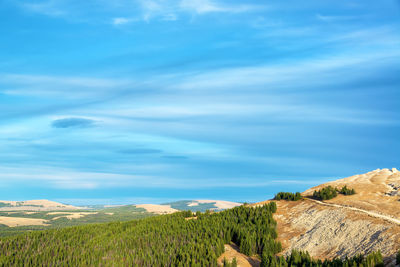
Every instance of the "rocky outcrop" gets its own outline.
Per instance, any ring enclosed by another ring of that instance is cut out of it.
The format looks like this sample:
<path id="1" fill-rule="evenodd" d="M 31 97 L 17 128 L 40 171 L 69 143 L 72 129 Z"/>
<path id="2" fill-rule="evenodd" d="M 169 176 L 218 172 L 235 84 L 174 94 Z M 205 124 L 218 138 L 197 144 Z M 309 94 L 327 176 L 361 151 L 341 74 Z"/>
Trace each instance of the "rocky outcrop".
<path id="1" fill-rule="evenodd" d="M 371 252 L 380 250 L 384 256 L 387 264 L 394 265 L 395 255 L 400 248 L 400 198 L 398 193 L 400 188 L 400 172 L 396 169 L 379 169 L 374 171 L 338 180 L 314 187 L 302 193 L 306 199 L 294 202 L 284 201 L 277 201 L 278 210 L 274 217 L 278 223 L 278 238 L 282 243 L 284 250 L 282 254 L 288 254 L 293 249 L 307 250 L 314 257 L 323 259 L 338 257 L 342 258 L 349 257 L 359 254 L 367 254 Z M 345 185 L 356 190 L 356 194 L 349 196 L 340 195 L 333 199 L 322 202 L 311 199 L 312 193 L 329 185 L 336 187 L 341 187 Z"/>

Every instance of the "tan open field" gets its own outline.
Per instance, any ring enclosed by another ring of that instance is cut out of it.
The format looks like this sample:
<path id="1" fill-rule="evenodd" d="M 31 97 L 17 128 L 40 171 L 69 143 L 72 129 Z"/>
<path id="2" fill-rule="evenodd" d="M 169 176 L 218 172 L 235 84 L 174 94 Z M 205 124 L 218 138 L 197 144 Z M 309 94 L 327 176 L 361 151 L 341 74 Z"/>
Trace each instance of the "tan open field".
<path id="1" fill-rule="evenodd" d="M 139 204 L 141 205 L 136 205 L 137 208 L 144 208 L 146 211 L 151 212 L 158 214 L 168 214 L 173 213 L 179 211 L 170 207 L 172 206 L 168 205 L 164 205 L 150 204 Z"/>
<path id="2" fill-rule="evenodd" d="M 6 225 L 10 227 L 22 226 L 37 225 L 42 225 L 46 226 L 48 225 L 47 222 L 49 221 L 42 219 L 24 218 L 14 217 L 10 217 L 0 216 L 0 224 Z"/>
<path id="3" fill-rule="evenodd" d="M 194 200 L 196 201 L 189 204 L 187 205 L 190 206 L 198 206 L 199 204 L 210 203 L 215 203 L 216 209 L 220 210 L 224 209 L 228 209 L 236 207 L 242 205 L 241 203 L 232 202 L 228 201 L 212 200 Z"/>
<path id="4" fill-rule="evenodd" d="M 56 215 L 60 214 L 60 216 L 55 217 L 51 220 L 54 220 L 65 217 L 66 218 L 70 220 L 75 219 L 77 219 L 85 216 L 87 215 L 96 214 L 99 212 L 49 212 L 48 215 Z"/>
<path id="5" fill-rule="evenodd" d="M 38 200 L 16 201 L 8 201 L 0 200 L 0 203 L 3 203 L 11 205 L 10 207 L 0 207 L 0 211 L 42 211 L 63 210 L 73 210 L 82 209 L 71 205 L 67 205 L 52 201 L 46 200 Z"/>

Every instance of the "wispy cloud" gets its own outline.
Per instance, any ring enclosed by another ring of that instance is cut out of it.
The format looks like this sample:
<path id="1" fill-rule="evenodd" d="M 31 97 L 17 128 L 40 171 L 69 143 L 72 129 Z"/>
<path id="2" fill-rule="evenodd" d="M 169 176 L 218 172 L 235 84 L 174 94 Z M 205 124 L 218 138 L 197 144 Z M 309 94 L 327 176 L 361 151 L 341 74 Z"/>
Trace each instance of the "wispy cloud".
<path id="1" fill-rule="evenodd" d="M 400 35 L 397 28 L 391 25 L 387 25 L 385 26 L 371 27 L 358 29 L 350 31 L 344 31 L 338 34 L 334 34 L 329 36 L 326 40 L 328 42 L 334 42 L 340 45 L 350 45 L 364 48 L 370 48 L 378 50 L 377 48 L 385 47 L 388 53 L 395 53 L 396 49 L 400 44 Z"/>
<path id="2" fill-rule="evenodd" d="M 120 25 L 128 24 L 128 23 L 132 22 L 132 19 L 127 18 L 123 17 L 116 17 L 118 18 L 113 18 L 112 20 L 112 24 L 117 26 Z"/>
<path id="3" fill-rule="evenodd" d="M 181 8 L 196 12 L 196 13 L 200 14 L 214 12 L 224 12 L 228 10 L 222 6 L 216 4 L 211 1 L 207 0 L 182 0 L 180 4 Z"/>
<path id="4" fill-rule="evenodd" d="M 106 188 L 137 185 L 143 187 L 167 186 L 171 181 L 164 178 L 160 178 L 138 175 L 128 175 L 115 173 L 87 172 L 77 171 L 59 168 L 52 168 L 45 167 L 41 168 L 27 168 L 23 171 L 12 168 L 0 168 L 1 178 L 3 182 L 8 179 L 16 181 L 26 181 L 30 182 L 37 181 L 48 182 L 53 188 L 70 189 L 83 189 Z"/>
<path id="5" fill-rule="evenodd" d="M 240 13 L 257 10 L 257 9 L 264 8 L 264 6 L 258 5 L 234 4 L 230 3 L 226 4 L 219 3 L 218 1 L 206 0 L 182 0 L 180 3 L 180 7 L 185 10 L 199 14 L 214 13 Z"/>
<path id="6" fill-rule="evenodd" d="M 50 168 L 46 167 L 40 168 L 27 168 L 22 171 L 19 169 L 1 167 L 0 172 L 2 175 L 1 179 L 3 186 L 8 186 L 6 181 L 21 182 L 44 182 L 51 186 L 50 188 L 67 190 L 76 189 L 108 189 L 124 187 L 130 187 L 134 186 L 138 188 L 168 188 L 193 189 L 198 188 L 245 187 L 251 188 L 258 187 L 264 187 L 276 184 L 286 184 L 290 183 L 297 184 L 304 184 L 308 185 L 313 184 L 313 181 L 296 181 L 284 179 L 261 182 L 255 179 L 245 179 L 232 177 L 228 180 L 211 178 L 204 177 L 200 179 L 184 179 L 163 177 L 159 176 L 131 175 L 115 173 L 97 172 L 87 172 L 77 171 L 59 168 Z"/>
<path id="7" fill-rule="evenodd" d="M 343 21 L 359 19 L 362 17 L 358 16 L 352 16 L 334 15 L 327 15 L 317 14 L 316 17 L 318 20 L 326 22 L 332 22 Z"/>
<path id="8" fill-rule="evenodd" d="M 163 15 L 162 20 L 167 21 L 174 21 L 178 20 L 178 16 L 176 14 L 172 13 L 168 13 L 168 14 Z"/>
<path id="9" fill-rule="evenodd" d="M 69 15 L 67 11 L 67 9 L 62 9 L 61 7 L 62 1 L 54 0 L 50 0 L 46 1 L 43 1 L 38 3 L 34 3 L 22 1 L 16 2 L 24 9 L 28 10 L 32 12 L 38 13 L 49 16 L 56 17 L 68 16 Z"/>
<path id="10" fill-rule="evenodd" d="M 95 125 L 96 121 L 88 119 L 82 118 L 62 118 L 64 119 L 60 119 L 54 120 L 51 124 L 53 128 L 83 128 L 92 127 Z"/>
<path id="11" fill-rule="evenodd" d="M 396 165 L 399 142 L 399 50 L 398 4 L 376 1 L 333 4 L 318 0 L 299 3 L 293 0 L 287 3 L 277 2 L 210 0 L 39 0 L 6 0 L 1 6 L 10 11 L 4 17 L 2 66 L 9 71 L 0 74 L 0 184 L 5 188 L 32 181 L 50 192 L 83 188 L 101 198 L 109 192 L 106 188 L 117 188 L 113 195 L 125 190 L 125 197 L 143 192 L 142 188 L 152 188 L 154 197 L 162 191 L 175 197 L 185 192 L 214 192 L 216 196 L 230 194 L 236 199 L 246 189 L 251 197 L 264 198 L 267 190 L 289 184 L 292 191 L 318 181 L 320 177 L 346 175 L 383 164 Z M 24 12 L 9 6 L 18 5 Z M 67 197 L 80 198 L 79 193 Z"/>
<path id="12" fill-rule="evenodd" d="M 108 8 L 109 14 L 113 14 L 112 24 L 118 26 L 131 23 L 140 20 L 148 22 L 152 19 L 157 18 L 164 21 L 176 21 L 178 17 L 187 13 L 194 13 L 198 15 L 202 15 L 210 13 L 232 13 L 230 14 L 249 12 L 258 10 L 265 7 L 260 5 L 227 3 L 223 3 L 219 0 L 147 0 L 119 1 L 115 3 L 111 3 L 107 1 L 101 1 L 89 0 L 85 5 L 81 5 L 62 0 L 48 0 L 37 3 L 33 3 L 22 0 L 17 2 L 20 7 L 31 12 L 39 13 L 45 15 L 55 17 L 60 17 L 89 22 L 91 18 L 88 10 L 84 10 L 87 4 L 92 10 L 92 14 L 97 14 L 97 17 L 93 15 L 92 19 L 99 21 L 106 19 L 102 11 Z"/>
<path id="13" fill-rule="evenodd" d="M 200 74 L 189 77 L 184 81 L 178 85 L 173 86 L 185 90 L 193 90 L 197 89 L 204 90 L 213 90 L 218 89 L 231 91 L 234 88 L 246 86 L 251 86 L 262 85 L 273 90 L 277 88 L 284 89 L 292 84 L 298 87 L 307 82 L 308 87 L 315 86 L 327 85 L 331 83 L 333 76 L 340 76 L 346 72 L 347 68 L 353 67 L 359 69 L 359 72 L 342 76 L 341 82 L 345 82 L 345 79 L 351 80 L 361 78 L 366 73 L 361 70 L 377 67 L 367 64 L 374 62 L 379 62 L 379 64 L 386 64 L 386 60 L 394 62 L 395 58 L 400 56 L 399 51 L 382 51 L 377 54 L 369 54 L 361 53 L 350 56 L 346 54 L 329 57 L 325 57 L 308 59 L 303 62 L 299 61 L 293 64 L 284 64 L 233 68 L 228 68 Z"/>
<path id="14" fill-rule="evenodd" d="M 31 75 L 23 74 L 4 74 L 0 74 L 0 83 L 7 86 L 3 93 L 10 95 L 40 96 L 49 97 L 62 97 L 59 99 L 71 99 L 84 98 L 95 95 L 96 98 L 115 93 L 118 87 L 118 92 L 135 88 L 135 82 L 127 79 L 112 79 L 66 76 Z"/>
<path id="15" fill-rule="evenodd" d="M 162 153 L 162 150 L 157 149 L 141 148 L 138 148 L 134 149 L 124 149 L 119 151 L 119 153 L 128 154 L 157 154 Z"/>
<path id="16" fill-rule="evenodd" d="M 71 86 L 97 87 L 104 87 L 117 86 L 115 85 L 122 86 L 121 80 L 116 81 L 111 79 L 91 78 L 84 77 L 58 76 L 35 75 L 13 74 L 6 74 L 2 73 L 0 77 L 0 81 L 5 82 L 13 82 L 21 84 L 39 84 L 37 83 L 43 84 L 47 83 L 58 84 L 65 84 Z"/>

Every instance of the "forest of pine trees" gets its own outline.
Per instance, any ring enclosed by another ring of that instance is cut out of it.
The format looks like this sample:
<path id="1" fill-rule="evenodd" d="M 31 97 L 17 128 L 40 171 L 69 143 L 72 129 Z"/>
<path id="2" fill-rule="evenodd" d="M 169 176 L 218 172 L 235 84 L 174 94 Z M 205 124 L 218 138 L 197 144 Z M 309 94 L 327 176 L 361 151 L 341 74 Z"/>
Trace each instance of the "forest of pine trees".
<path id="1" fill-rule="evenodd" d="M 223 267 L 237 267 L 237 262 L 236 258 L 233 258 L 231 262 L 229 262 L 225 257 L 223 260 Z"/>
<path id="2" fill-rule="evenodd" d="M 281 250 L 281 244 L 275 241 L 277 235 L 276 224 L 271 214 L 276 211 L 276 204 L 273 202 L 265 206 L 252 208 L 243 206 L 216 213 L 197 213 L 197 218 L 187 218 L 194 215 L 190 212 L 180 212 L 168 215 L 162 215 L 135 221 L 88 225 L 61 229 L 27 233 L 22 235 L 0 239 L 0 266 L 216 266 L 218 257 L 224 252 L 224 244 L 235 242 L 246 255 L 261 254 L 264 250 L 274 254 Z"/>
<path id="3" fill-rule="evenodd" d="M 379 267 L 384 266 L 383 258 L 380 252 L 374 252 L 365 257 L 360 255 L 342 260 L 338 258 L 331 260 L 327 260 L 323 261 L 314 259 L 310 256 L 308 252 L 293 250 L 289 256 L 285 257 L 281 256 L 277 257 L 267 253 L 262 253 L 262 259 L 260 267 L 298 267 L 302 266 L 317 267 L 350 267 L 354 266 L 373 267 Z"/>
<path id="4" fill-rule="evenodd" d="M 347 186 L 343 186 L 340 190 L 339 188 L 338 191 L 340 194 L 347 195 L 354 195 L 356 193 L 354 189 L 347 188 Z"/>
<path id="5" fill-rule="evenodd" d="M 249 256 L 259 255 L 261 262 L 261 267 L 273 266 L 317 266 L 342 267 L 361 266 L 366 267 L 383 266 L 382 255 L 378 251 L 365 257 L 361 256 L 343 260 L 337 259 L 324 261 L 312 259 L 307 252 L 293 251 L 288 257 L 276 256 L 281 250 L 281 244 L 275 240 L 277 238 L 276 223 L 272 216 L 277 208 L 275 201 L 263 206 L 257 207 L 242 206 L 216 213 L 209 212 L 193 214 L 189 211 L 178 212 L 170 215 L 162 215 L 134 221 L 103 224 L 96 224 L 51 230 L 34 232 L 0 239 L 0 266 L 217 266 L 217 259 L 224 251 L 224 245 L 234 241 L 239 247 L 241 252 Z M 225 261 L 224 266 L 237 266 L 236 258 L 230 262 Z M 399 253 L 397 260 L 400 261 Z"/>
<path id="6" fill-rule="evenodd" d="M 337 196 L 338 193 L 345 195 L 352 195 L 356 193 L 354 189 L 347 188 L 347 186 L 343 186 L 341 189 L 335 188 L 331 186 L 327 186 L 319 190 L 317 190 L 313 192 L 313 197 L 320 200 L 328 200 L 333 198 Z"/>
<path id="7" fill-rule="evenodd" d="M 399 250 L 396 256 L 396 264 L 399 265 L 400 265 L 400 252 Z"/>
<path id="8" fill-rule="evenodd" d="M 302 199 L 300 192 L 293 193 L 287 192 L 280 192 L 275 195 L 274 200 L 284 200 L 293 201 L 297 201 Z"/>

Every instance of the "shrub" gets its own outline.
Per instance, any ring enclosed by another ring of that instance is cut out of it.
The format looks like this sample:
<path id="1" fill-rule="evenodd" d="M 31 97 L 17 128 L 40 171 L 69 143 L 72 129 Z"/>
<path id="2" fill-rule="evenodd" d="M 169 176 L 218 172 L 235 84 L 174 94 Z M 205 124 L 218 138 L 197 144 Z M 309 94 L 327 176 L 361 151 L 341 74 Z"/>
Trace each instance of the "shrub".
<path id="1" fill-rule="evenodd" d="M 315 198 L 321 200 L 328 200 L 333 198 L 337 196 L 338 193 L 345 195 L 353 195 L 356 193 L 354 189 L 347 188 L 347 186 L 343 186 L 341 189 L 335 188 L 332 187 L 332 186 L 328 186 L 318 190 L 314 191 L 313 196 Z"/>
<path id="2" fill-rule="evenodd" d="M 302 198 L 301 194 L 298 192 L 294 193 L 286 192 L 279 192 L 279 193 L 275 195 L 274 200 L 280 200 L 297 201 L 302 199 Z"/>
<path id="3" fill-rule="evenodd" d="M 338 192 L 344 195 L 354 195 L 356 193 L 354 189 L 347 188 L 347 186 L 343 186 L 339 191 L 338 189 Z"/>
<path id="4" fill-rule="evenodd" d="M 396 264 L 399 265 L 400 265 L 400 250 L 399 250 L 396 256 Z"/>
<path id="5" fill-rule="evenodd" d="M 333 198 L 337 196 L 337 192 L 336 188 L 331 187 L 333 186 L 329 186 L 324 188 L 322 188 L 321 190 L 317 190 L 315 192 L 314 190 L 313 197 L 320 200 L 328 200 Z"/>

